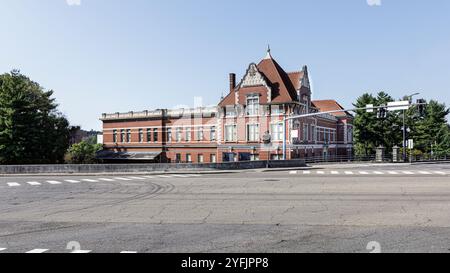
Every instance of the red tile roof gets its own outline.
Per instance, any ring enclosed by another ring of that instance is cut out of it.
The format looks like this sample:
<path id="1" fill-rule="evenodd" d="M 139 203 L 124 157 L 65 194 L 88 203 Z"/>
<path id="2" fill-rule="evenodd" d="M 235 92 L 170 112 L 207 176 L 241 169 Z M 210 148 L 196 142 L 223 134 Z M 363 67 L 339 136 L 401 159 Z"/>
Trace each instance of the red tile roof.
<path id="1" fill-rule="evenodd" d="M 319 109 L 320 112 L 334 111 L 337 110 L 342 110 L 346 109 L 339 104 L 339 103 L 334 100 L 314 100 L 313 102 L 312 100 L 312 105 Z M 352 116 L 350 113 L 343 111 L 341 112 L 332 113 L 331 115 L 339 117 L 346 116 Z"/>

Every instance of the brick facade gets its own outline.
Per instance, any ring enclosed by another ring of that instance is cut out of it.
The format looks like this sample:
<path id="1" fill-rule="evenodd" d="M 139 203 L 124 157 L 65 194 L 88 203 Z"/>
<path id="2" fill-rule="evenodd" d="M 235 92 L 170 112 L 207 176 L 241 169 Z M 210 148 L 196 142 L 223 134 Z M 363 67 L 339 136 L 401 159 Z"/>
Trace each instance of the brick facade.
<path id="1" fill-rule="evenodd" d="M 104 149 L 98 157 L 111 162 L 181 162 L 203 163 L 234 161 L 281 159 L 283 152 L 283 139 L 286 135 L 287 159 L 311 157 L 326 157 L 347 156 L 353 154 L 352 123 L 353 118 L 349 113 L 341 112 L 308 118 L 289 120 L 283 130 L 283 121 L 285 117 L 308 113 L 339 110 L 344 109 L 334 100 L 320 101 L 312 101 L 307 66 L 303 67 L 302 71 L 286 73 L 272 57 L 269 51 L 266 57 L 259 64 L 251 63 L 241 81 L 238 85 L 235 74 L 230 74 L 230 91 L 216 107 L 187 109 L 163 110 L 107 114 L 102 114 Z M 270 142 L 264 141 L 270 138 Z"/>

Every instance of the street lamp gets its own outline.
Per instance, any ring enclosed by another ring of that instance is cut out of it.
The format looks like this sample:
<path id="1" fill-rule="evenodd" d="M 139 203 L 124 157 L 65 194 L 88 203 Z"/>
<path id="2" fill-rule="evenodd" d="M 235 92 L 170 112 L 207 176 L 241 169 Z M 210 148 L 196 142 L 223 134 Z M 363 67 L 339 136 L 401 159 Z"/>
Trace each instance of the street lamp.
<path id="1" fill-rule="evenodd" d="M 407 144 L 406 143 L 406 110 L 403 110 L 403 162 L 406 162 L 406 156 L 407 158 L 406 152 L 406 148 Z M 415 93 L 413 94 L 405 97 L 410 101 L 410 103 L 412 102 L 412 98 L 415 96 L 420 95 L 420 93 Z"/>

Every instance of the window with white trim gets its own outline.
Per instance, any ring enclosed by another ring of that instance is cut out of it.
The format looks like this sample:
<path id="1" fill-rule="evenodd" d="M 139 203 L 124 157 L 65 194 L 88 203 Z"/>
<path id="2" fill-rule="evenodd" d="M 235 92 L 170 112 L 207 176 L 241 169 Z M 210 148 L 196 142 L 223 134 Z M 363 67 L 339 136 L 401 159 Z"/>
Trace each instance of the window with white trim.
<path id="1" fill-rule="evenodd" d="M 233 142 L 237 141 L 237 131 L 236 133 L 237 126 L 235 125 L 226 125 L 225 128 L 225 141 L 228 142 Z"/>
<path id="2" fill-rule="evenodd" d="M 259 94 L 255 94 L 247 96 L 247 115 L 254 116 L 259 114 Z"/>
<path id="3" fill-rule="evenodd" d="M 271 137 L 273 141 L 282 141 L 283 139 L 283 123 L 277 123 L 275 124 L 271 124 Z"/>
<path id="4" fill-rule="evenodd" d="M 247 127 L 247 141 L 252 142 L 259 142 L 260 139 L 259 134 L 259 125 L 257 124 L 248 124 Z"/>

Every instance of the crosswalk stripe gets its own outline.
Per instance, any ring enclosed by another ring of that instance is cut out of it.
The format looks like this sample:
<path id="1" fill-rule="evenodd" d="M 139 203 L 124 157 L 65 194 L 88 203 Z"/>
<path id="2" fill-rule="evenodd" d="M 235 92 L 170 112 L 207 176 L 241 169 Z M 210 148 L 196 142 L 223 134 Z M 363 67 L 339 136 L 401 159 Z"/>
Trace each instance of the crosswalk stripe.
<path id="1" fill-rule="evenodd" d="M 27 184 L 34 186 L 38 186 L 42 184 L 38 182 L 27 182 Z"/>
<path id="2" fill-rule="evenodd" d="M 17 187 L 22 186 L 20 184 L 15 182 L 10 182 L 12 183 L 7 183 L 9 187 Z"/>
<path id="3" fill-rule="evenodd" d="M 145 178 L 141 177 L 127 177 L 134 180 L 145 180 Z"/>
<path id="4" fill-rule="evenodd" d="M 114 179 L 118 180 L 127 181 L 131 181 L 132 179 L 120 177 L 114 177 Z"/>
<path id="5" fill-rule="evenodd" d="M 76 180 L 64 180 L 67 182 L 75 184 L 76 183 L 80 183 L 80 181 Z"/>
<path id="6" fill-rule="evenodd" d="M 32 250 L 31 250 L 25 253 L 43 253 L 48 251 L 50 249 L 34 249 Z"/>
<path id="7" fill-rule="evenodd" d="M 124 254 L 135 254 L 139 252 L 135 251 L 122 251 L 119 253 Z"/>
<path id="8" fill-rule="evenodd" d="M 74 254 L 86 254 L 92 252 L 92 250 L 75 250 L 70 253 Z"/>
<path id="9" fill-rule="evenodd" d="M 379 171 L 375 171 L 372 173 L 382 175 L 385 173 Z"/>
<path id="10" fill-rule="evenodd" d="M 172 175 L 173 177 L 180 178 L 186 178 L 189 176 L 183 175 Z M 296 170 L 295 172 L 295 174 L 297 174 Z M 294 173 L 290 173 L 290 174 L 294 174 Z"/>
<path id="11" fill-rule="evenodd" d="M 0 248 L 0 251 L 4 251 L 8 248 Z"/>
<path id="12" fill-rule="evenodd" d="M 293 175 L 297 174 L 297 171 L 290 171 L 289 174 Z M 174 175 L 174 177 L 178 177 L 176 176 Z"/>
<path id="13" fill-rule="evenodd" d="M 171 176 L 162 175 L 158 175 L 158 177 L 163 178 L 171 178 Z"/>
<path id="14" fill-rule="evenodd" d="M 203 175 L 192 174 L 188 174 L 185 176 L 192 177 L 200 177 Z"/>
<path id="15" fill-rule="evenodd" d="M 388 171 L 389 174 L 396 175 L 399 173 L 395 171 Z"/>
<path id="16" fill-rule="evenodd" d="M 321 174 L 322 175 L 326 173 L 323 171 L 317 171 L 317 174 Z"/>
<path id="17" fill-rule="evenodd" d="M 352 175 L 355 174 L 351 171 L 346 171 L 345 174 L 348 175 Z"/>
<path id="18" fill-rule="evenodd" d="M 303 174 L 311 174 L 311 171 L 303 171 Z"/>
<path id="19" fill-rule="evenodd" d="M 62 184 L 61 182 L 57 181 L 45 181 L 48 183 L 53 185 Z"/>
<path id="20" fill-rule="evenodd" d="M 114 180 L 115 179 L 104 178 L 100 178 L 98 179 L 102 181 L 113 182 Z"/>
<path id="21" fill-rule="evenodd" d="M 430 172 L 424 171 L 419 171 L 420 174 L 432 174 Z"/>
<path id="22" fill-rule="evenodd" d="M 340 173 L 337 171 L 331 171 L 331 174 L 335 175 L 339 175 Z"/>
<path id="23" fill-rule="evenodd" d="M 82 179 L 82 181 L 87 182 L 91 182 L 95 183 L 96 182 L 100 182 L 98 180 L 88 179 Z"/>
<path id="24" fill-rule="evenodd" d="M 414 175 L 414 173 L 410 171 L 403 171 L 403 174 L 412 175 Z"/>
<path id="25" fill-rule="evenodd" d="M 434 173 L 442 175 L 446 175 L 446 173 L 441 171 L 435 171 Z"/>
<path id="26" fill-rule="evenodd" d="M 359 173 L 363 175 L 368 175 L 369 173 L 365 171 L 360 171 Z"/>
<path id="27" fill-rule="evenodd" d="M 157 177 L 153 176 L 143 176 L 143 177 L 149 179 L 153 179 Z"/>

